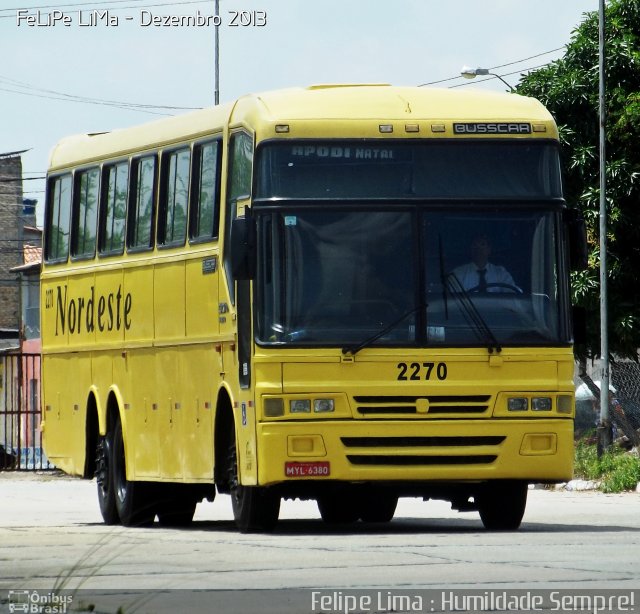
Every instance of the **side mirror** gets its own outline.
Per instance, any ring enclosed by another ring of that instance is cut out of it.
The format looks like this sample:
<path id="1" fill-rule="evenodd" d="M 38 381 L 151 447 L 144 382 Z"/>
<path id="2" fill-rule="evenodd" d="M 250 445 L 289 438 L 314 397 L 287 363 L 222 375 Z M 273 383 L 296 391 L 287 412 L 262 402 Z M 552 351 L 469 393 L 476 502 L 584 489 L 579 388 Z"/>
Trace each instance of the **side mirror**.
<path id="1" fill-rule="evenodd" d="M 569 252 L 571 269 L 575 271 L 584 270 L 588 267 L 588 251 L 586 231 L 586 225 L 581 212 L 576 209 L 566 209 L 564 212 L 564 221 L 569 241 Z"/>
<path id="2" fill-rule="evenodd" d="M 250 280 L 255 278 L 256 272 L 256 239 L 257 233 L 255 219 L 251 216 L 247 210 L 244 217 L 234 218 L 231 225 L 230 240 L 230 255 L 231 273 L 234 280 Z"/>

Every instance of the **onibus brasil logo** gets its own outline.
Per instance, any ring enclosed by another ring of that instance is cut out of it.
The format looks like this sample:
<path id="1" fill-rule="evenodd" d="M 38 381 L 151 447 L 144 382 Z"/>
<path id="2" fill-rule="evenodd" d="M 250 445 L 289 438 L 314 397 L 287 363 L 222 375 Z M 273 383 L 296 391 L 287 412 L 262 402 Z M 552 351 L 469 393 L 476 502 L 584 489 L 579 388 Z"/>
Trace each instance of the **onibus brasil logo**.
<path id="1" fill-rule="evenodd" d="M 49 614 L 66 614 L 73 600 L 73 596 L 69 595 L 63 595 L 53 592 L 41 592 L 33 590 L 8 590 L 8 604 L 10 613 Z"/>

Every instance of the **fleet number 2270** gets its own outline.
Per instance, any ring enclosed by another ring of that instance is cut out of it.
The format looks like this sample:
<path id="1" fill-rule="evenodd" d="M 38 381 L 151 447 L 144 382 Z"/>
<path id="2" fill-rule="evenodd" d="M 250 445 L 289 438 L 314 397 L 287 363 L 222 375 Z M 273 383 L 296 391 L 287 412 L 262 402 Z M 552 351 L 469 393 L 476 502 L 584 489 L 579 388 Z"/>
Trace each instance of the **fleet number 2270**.
<path id="1" fill-rule="evenodd" d="M 415 381 L 436 379 L 441 381 L 447 379 L 448 371 L 446 363 L 442 362 L 425 362 L 421 363 L 415 362 L 411 363 L 401 362 L 397 364 L 398 371 L 397 380 L 402 381 Z"/>

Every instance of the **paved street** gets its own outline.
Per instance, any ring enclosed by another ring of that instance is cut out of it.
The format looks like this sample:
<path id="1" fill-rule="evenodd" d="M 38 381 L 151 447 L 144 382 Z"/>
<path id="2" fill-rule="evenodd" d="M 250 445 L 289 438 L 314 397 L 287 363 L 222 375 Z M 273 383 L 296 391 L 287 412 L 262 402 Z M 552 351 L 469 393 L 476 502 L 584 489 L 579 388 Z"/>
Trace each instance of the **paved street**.
<path id="1" fill-rule="evenodd" d="M 50 589 L 57 586 L 127 593 L 133 590 L 201 589 L 212 590 L 336 588 L 341 589 L 480 589 L 619 588 L 634 589 L 640 586 L 638 555 L 640 544 L 640 495 L 531 490 L 522 529 L 514 533 L 486 533 L 477 514 L 452 512 L 447 503 L 401 499 L 395 519 L 386 526 L 359 524 L 340 530 L 326 526 L 320 519 L 314 502 L 284 502 L 277 531 L 273 534 L 243 535 L 234 530 L 229 497 L 219 496 L 215 503 L 200 503 L 192 528 L 178 530 L 161 528 L 131 529 L 103 526 L 98 509 L 94 483 L 70 478 L 0 473 L 0 599 L 8 589 Z"/>

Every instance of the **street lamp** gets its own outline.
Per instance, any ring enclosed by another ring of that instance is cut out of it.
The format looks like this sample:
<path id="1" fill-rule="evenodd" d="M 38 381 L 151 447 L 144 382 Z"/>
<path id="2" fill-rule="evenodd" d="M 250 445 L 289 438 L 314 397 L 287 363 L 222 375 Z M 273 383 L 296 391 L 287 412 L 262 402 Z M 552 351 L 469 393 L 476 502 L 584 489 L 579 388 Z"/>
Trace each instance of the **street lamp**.
<path id="1" fill-rule="evenodd" d="M 606 177 L 606 135 L 605 66 L 605 0 L 599 0 L 599 164 L 600 192 L 599 196 L 600 268 L 600 307 L 601 363 L 600 418 L 597 430 L 598 436 L 598 457 L 612 445 L 612 427 L 609 409 L 609 397 L 608 393 L 610 373 L 608 327 L 607 249 Z"/>
<path id="2" fill-rule="evenodd" d="M 215 38 L 214 51 L 214 103 L 217 107 L 219 103 L 220 81 L 219 76 L 219 0 L 214 0 L 214 20 L 215 26 L 214 34 Z"/>
<path id="3" fill-rule="evenodd" d="M 511 93 L 515 92 L 514 88 L 499 75 L 491 72 L 489 69 L 481 68 L 472 68 L 465 65 L 461 71 L 461 76 L 468 79 L 472 79 L 478 76 L 490 76 L 498 78 L 501 81 L 508 87 Z"/>

